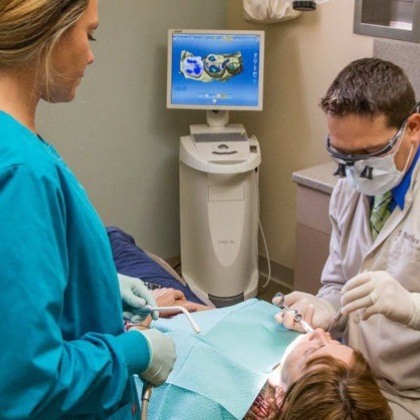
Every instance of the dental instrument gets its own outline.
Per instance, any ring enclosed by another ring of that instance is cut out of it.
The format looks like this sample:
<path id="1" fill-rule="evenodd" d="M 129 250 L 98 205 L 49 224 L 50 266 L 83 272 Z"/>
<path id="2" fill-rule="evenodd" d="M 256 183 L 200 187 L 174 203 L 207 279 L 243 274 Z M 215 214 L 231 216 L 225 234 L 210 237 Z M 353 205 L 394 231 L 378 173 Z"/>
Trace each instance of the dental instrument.
<path id="1" fill-rule="evenodd" d="M 341 308 L 339 308 L 339 309 L 334 317 L 332 322 L 327 332 L 331 332 L 332 329 L 336 326 L 342 315 L 341 310 Z"/>
<path id="2" fill-rule="evenodd" d="M 150 401 L 153 388 L 152 384 L 148 382 L 146 382 L 143 387 L 142 396 L 142 401 L 141 414 L 140 419 L 143 420 L 147 420 L 148 409 L 148 405 Z"/>
<path id="3" fill-rule="evenodd" d="M 293 309 L 288 306 L 284 303 L 285 297 L 283 293 L 279 292 L 274 295 L 273 302 L 275 299 L 277 300 L 274 304 L 280 308 L 289 312 L 293 313 L 293 317 L 295 322 L 299 324 L 306 333 L 313 333 L 314 329 L 305 321 L 300 313 L 295 309 Z M 276 298 L 280 298 L 278 300 Z"/>
<path id="4" fill-rule="evenodd" d="M 153 307 L 149 305 L 145 305 L 144 309 L 149 313 L 153 312 L 151 311 L 168 312 L 181 311 L 187 318 L 192 327 L 197 334 L 198 334 L 202 331 L 198 325 L 192 317 L 188 310 L 185 307 L 177 306 Z"/>
<path id="5" fill-rule="evenodd" d="M 341 305 L 334 317 L 332 323 L 329 328 L 327 332 L 331 332 L 331 330 L 335 327 L 342 316 L 343 315 L 341 311 Z M 364 273 L 368 272 L 368 270 L 366 269 L 361 272 Z"/>
<path id="6" fill-rule="evenodd" d="M 142 311 L 145 311 L 150 314 L 153 311 L 165 312 L 169 312 L 180 311 L 185 314 L 194 331 L 198 334 L 201 332 L 201 329 L 192 317 L 188 310 L 186 308 L 179 306 L 153 307 L 149 305 L 145 305 L 142 309 Z M 150 399 L 152 394 L 153 386 L 150 382 L 145 382 L 143 387 L 142 396 L 142 403 L 140 419 L 143 420 L 147 420 L 148 407 Z"/>

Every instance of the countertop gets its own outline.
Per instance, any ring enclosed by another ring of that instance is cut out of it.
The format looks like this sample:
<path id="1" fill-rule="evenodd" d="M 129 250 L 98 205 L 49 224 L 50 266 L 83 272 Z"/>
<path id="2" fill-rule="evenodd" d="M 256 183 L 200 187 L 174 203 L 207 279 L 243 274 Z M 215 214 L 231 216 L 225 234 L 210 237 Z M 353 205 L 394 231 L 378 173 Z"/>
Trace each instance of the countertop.
<path id="1" fill-rule="evenodd" d="M 327 163 L 307 168 L 297 171 L 292 174 L 292 180 L 298 184 L 326 193 L 331 194 L 332 191 L 337 182 L 337 178 L 332 174 L 336 171 L 337 164 L 331 161 Z"/>

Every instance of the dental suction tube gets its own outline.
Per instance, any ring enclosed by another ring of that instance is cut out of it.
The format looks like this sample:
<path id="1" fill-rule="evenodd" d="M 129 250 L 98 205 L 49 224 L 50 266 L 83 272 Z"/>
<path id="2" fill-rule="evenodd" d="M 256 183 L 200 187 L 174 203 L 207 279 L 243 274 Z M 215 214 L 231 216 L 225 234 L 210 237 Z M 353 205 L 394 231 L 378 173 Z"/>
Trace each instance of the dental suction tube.
<path id="1" fill-rule="evenodd" d="M 154 311 L 165 312 L 172 312 L 176 311 L 184 313 L 192 327 L 196 333 L 200 333 L 201 331 L 200 327 L 198 325 L 189 312 L 186 308 L 179 306 L 174 306 L 156 307 L 152 307 L 148 305 L 147 305 L 150 310 L 150 312 Z"/>

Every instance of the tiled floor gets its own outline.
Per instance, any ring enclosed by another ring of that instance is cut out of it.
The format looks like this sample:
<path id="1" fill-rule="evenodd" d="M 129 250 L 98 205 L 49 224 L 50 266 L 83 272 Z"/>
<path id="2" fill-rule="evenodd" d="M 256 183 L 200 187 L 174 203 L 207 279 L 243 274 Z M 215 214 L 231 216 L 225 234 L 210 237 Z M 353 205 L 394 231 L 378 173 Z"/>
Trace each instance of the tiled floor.
<path id="1" fill-rule="evenodd" d="M 270 281 L 266 287 L 262 287 L 266 282 L 266 277 L 260 276 L 258 289 L 257 298 L 270 302 L 273 296 L 279 291 L 286 294 L 291 292 L 292 290 L 277 283 L 272 281 Z M 178 260 L 178 262 L 174 268 L 181 277 L 182 275 L 181 264 Z"/>
<path id="2" fill-rule="evenodd" d="M 266 281 L 267 280 L 263 277 L 260 278 L 258 293 L 257 294 L 258 298 L 266 301 L 271 302 L 272 297 L 279 291 L 286 294 L 291 292 L 291 290 L 279 284 L 272 281 L 268 283 L 267 287 L 263 288 L 262 285 L 264 285 Z"/>

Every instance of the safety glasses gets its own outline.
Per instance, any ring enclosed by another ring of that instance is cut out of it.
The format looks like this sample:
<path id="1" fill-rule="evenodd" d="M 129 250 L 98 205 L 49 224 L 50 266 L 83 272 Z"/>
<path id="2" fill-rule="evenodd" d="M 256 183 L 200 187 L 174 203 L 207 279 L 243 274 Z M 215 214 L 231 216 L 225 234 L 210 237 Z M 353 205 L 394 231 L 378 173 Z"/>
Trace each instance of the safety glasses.
<path id="1" fill-rule="evenodd" d="M 326 137 L 326 148 L 331 157 L 339 164 L 334 174 L 335 176 L 342 177 L 346 177 L 346 167 L 350 166 L 354 166 L 356 162 L 363 161 L 367 161 L 372 158 L 376 158 L 384 156 L 390 153 L 400 141 L 404 133 L 408 117 L 403 122 L 401 126 L 394 136 L 386 143 L 386 145 L 370 153 L 359 154 L 343 153 L 332 146 L 329 135 Z M 362 169 L 360 176 L 364 178 L 372 179 L 372 168 L 367 165 L 363 171 Z M 409 117 L 414 113 L 420 113 L 420 102 L 418 102 L 409 113 Z"/>
<path id="2" fill-rule="evenodd" d="M 326 148 L 331 157 L 339 163 L 349 164 L 350 165 L 357 161 L 371 159 L 369 158 L 382 156 L 386 154 L 391 151 L 398 142 L 400 140 L 401 136 L 404 131 L 407 120 L 406 118 L 400 128 L 394 136 L 388 141 L 386 145 L 375 151 L 370 153 L 362 154 L 350 154 L 341 152 L 334 148 L 331 144 L 329 135 L 327 136 L 326 143 Z"/>

